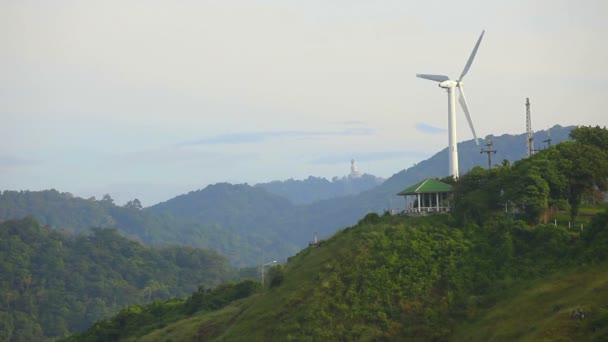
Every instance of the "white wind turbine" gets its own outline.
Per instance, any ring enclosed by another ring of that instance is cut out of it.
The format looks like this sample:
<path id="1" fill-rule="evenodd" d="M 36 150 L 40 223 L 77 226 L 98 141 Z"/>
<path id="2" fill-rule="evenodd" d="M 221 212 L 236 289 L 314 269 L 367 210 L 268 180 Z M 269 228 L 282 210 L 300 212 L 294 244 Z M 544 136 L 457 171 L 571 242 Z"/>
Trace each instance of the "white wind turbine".
<path id="1" fill-rule="evenodd" d="M 459 101 L 465 114 L 477 145 L 479 144 L 470 115 L 465 96 L 462 80 L 467 73 L 474 59 L 481 41 L 485 32 L 485 29 L 481 34 L 468 60 L 462 73 L 457 81 L 451 80 L 446 76 L 442 75 L 416 74 L 417 77 L 434 81 L 439 82 L 439 87 L 447 89 L 448 95 L 448 115 L 449 137 L 449 172 L 456 180 L 459 176 L 456 130 L 455 88 L 459 88 L 460 94 Z"/>

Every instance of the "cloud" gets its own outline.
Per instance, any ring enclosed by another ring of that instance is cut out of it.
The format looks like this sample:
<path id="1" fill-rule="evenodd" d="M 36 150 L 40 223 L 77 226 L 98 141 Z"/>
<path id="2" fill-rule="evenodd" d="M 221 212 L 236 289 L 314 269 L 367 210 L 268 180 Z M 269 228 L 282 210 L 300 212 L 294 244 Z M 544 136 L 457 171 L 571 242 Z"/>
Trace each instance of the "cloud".
<path id="1" fill-rule="evenodd" d="M 415 124 L 415 126 L 416 130 L 423 133 L 432 134 L 439 134 L 447 132 L 447 130 L 443 128 L 440 128 L 429 125 L 425 123 L 419 122 Z"/>
<path id="2" fill-rule="evenodd" d="M 115 156 L 115 160 L 125 164 L 133 164 L 137 163 L 142 164 L 172 164 L 186 162 L 211 162 L 215 164 L 222 163 L 227 163 L 231 160 L 251 160 L 259 158 L 257 153 L 243 153 L 209 151 L 205 151 L 192 146 L 184 145 L 186 146 L 168 146 L 123 153 Z"/>
<path id="3" fill-rule="evenodd" d="M 195 141 L 187 142 L 180 144 L 181 146 L 196 145 L 209 145 L 232 144 L 242 144 L 257 143 L 276 138 L 320 137 L 337 136 L 352 136 L 371 135 L 374 131 L 369 128 L 361 127 L 359 128 L 350 128 L 342 130 L 332 131 L 304 131 L 296 130 L 274 131 L 246 132 L 222 134 Z"/>
<path id="4" fill-rule="evenodd" d="M 358 126 L 362 126 L 366 125 L 366 122 L 358 120 L 349 120 L 345 121 L 339 121 L 333 122 L 336 124 L 351 125 Z"/>
<path id="5" fill-rule="evenodd" d="M 398 151 L 389 151 L 369 152 L 349 154 L 339 154 L 329 155 L 314 159 L 309 162 L 312 164 L 343 164 L 353 158 L 359 162 L 364 162 L 410 158 L 424 158 L 429 157 L 427 153 L 419 151 L 405 150 L 400 150 Z"/>
<path id="6" fill-rule="evenodd" d="M 28 166 L 33 165 L 38 163 L 38 161 L 25 159 L 9 155 L 0 155 L 0 168 L 19 167 L 24 166 Z"/>

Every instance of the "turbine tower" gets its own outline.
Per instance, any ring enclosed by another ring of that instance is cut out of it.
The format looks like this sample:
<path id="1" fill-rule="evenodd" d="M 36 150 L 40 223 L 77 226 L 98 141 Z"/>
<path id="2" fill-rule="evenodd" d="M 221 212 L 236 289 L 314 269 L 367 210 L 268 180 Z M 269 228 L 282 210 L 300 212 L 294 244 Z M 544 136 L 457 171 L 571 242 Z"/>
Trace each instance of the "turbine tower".
<path id="1" fill-rule="evenodd" d="M 450 80 L 448 76 L 427 74 L 416 74 L 417 77 L 434 81 L 439 82 L 439 87 L 446 89 L 448 94 L 448 115 L 449 137 L 449 148 L 448 152 L 449 158 L 449 169 L 450 175 L 457 179 L 459 178 L 458 157 L 457 145 L 456 128 L 455 88 L 458 88 L 460 93 L 459 101 L 467 119 L 469 125 L 474 137 L 476 144 L 479 145 L 477 137 L 470 115 L 466 99 L 462 80 L 467 73 L 474 59 L 482 39 L 485 32 L 483 30 L 458 80 Z"/>

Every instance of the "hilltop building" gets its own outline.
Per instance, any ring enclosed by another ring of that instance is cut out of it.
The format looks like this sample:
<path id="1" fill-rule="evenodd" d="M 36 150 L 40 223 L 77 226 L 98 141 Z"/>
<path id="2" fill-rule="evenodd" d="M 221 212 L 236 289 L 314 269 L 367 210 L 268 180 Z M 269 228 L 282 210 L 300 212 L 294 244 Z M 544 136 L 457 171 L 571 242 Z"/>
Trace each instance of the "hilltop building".
<path id="1" fill-rule="evenodd" d="M 357 161 L 356 163 L 355 159 L 351 159 L 351 171 L 349 175 L 349 178 L 360 178 L 362 174 L 361 173 L 358 168 Z"/>
<path id="2" fill-rule="evenodd" d="M 451 210 L 450 201 L 453 190 L 452 185 L 430 178 L 428 178 L 421 182 L 411 186 L 396 195 L 404 196 L 406 205 L 404 212 L 405 215 L 418 216 L 440 213 L 446 213 Z"/>

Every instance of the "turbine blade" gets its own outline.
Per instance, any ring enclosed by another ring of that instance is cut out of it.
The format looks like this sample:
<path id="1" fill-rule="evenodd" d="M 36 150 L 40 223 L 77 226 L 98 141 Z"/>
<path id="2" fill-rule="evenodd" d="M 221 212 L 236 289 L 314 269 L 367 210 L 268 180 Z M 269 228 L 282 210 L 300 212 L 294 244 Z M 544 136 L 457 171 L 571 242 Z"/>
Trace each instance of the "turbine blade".
<path id="1" fill-rule="evenodd" d="M 464 91 L 463 85 L 459 83 L 459 90 L 460 94 L 459 101 L 467 119 L 469 125 L 474 137 L 475 141 L 475 142 L 479 147 L 479 144 L 477 136 L 470 115 Z"/>
<path id="2" fill-rule="evenodd" d="M 420 74 L 417 74 L 416 77 L 426 79 L 435 81 L 439 82 L 443 82 L 444 81 L 449 80 L 449 77 L 442 75 L 421 74 Z"/>
<path id="3" fill-rule="evenodd" d="M 485 32 L 485 30 L 483 30 L 472 52 L 458 81 L 461 81 L 463 78 L 467 73 L 474 59 L 478 49 L 481 41 Z"/>

